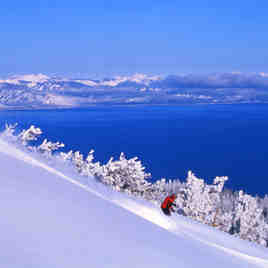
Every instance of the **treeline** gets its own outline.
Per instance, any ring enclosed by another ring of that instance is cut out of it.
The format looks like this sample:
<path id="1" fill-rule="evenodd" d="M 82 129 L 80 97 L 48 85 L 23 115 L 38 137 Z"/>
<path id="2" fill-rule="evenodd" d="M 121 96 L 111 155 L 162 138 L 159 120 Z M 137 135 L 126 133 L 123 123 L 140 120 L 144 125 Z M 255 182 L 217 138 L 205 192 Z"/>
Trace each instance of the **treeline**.
<path id="1" fill-rule="evenodd" d="M 127 159 L 122 152 L 118 160 L 111 158 L 105 165 L 98 162 L 94 162 L 94 152 L 92 149 L 85 158 L 79 151 L 75 152 L 71 151 L 67 153 L 57 151 L 65 145 L 59 142 L 51 142 L 45 139 L 41 144 L 31 144 L 43 133 L 40 129 L 33 126 L 26 130 L 24 130 L 16 135 L 14 125 L 7 125 L 4 134 L 9 140 L 21 143 L 30 150 L 35 152 L 39 152 L 47 158 L 55 157 L 73 166 L 80 175 L 95 179 L 113 188 L 114 190 L 127 193 L 150 201 L 159 205 L 164 198 L 169 194 L 176 193 L 178 197 L 176 201 L 179 214 L 189 217 L 246 240 L 253 241 L 268 247 L 268 198 L 267 194 L 264 198 L 254 197 L 241 191 L 234 192 L 224 188 L 224 184 L 228 179 L 228 177 L 216 177 L 211 185 L 205 183 L 203 179 L 196 177 L 190 170 L 185 182 L 178 180 L 169 180 L 163 179 L 159 180 L 154 183 L 150 182 L 151 174 L 145 172 L 145 169 L 137 157 Z"/>

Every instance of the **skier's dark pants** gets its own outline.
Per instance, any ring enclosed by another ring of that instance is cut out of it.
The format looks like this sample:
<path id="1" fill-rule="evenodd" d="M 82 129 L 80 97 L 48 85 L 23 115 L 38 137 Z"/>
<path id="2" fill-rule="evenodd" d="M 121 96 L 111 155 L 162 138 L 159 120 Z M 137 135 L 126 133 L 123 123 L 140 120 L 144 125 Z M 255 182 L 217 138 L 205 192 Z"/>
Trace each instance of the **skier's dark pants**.
<path id="1" fill-rule="evenodd" d="M 170 212 L 169 208 L 165 207 L 167 208 L 161 208 L 164 214 L 168 216 L 171 216 L 171 212 Z"/>

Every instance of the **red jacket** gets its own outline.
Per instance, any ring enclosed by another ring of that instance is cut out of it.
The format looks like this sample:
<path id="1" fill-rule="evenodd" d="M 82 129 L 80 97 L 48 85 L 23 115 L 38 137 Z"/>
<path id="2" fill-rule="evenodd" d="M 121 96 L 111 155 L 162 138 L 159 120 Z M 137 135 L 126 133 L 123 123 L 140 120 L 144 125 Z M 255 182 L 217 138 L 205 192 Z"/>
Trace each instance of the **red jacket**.
<path id="1" fill-rule="evenodd" d="M 170 195 L 172 196 L 167 196 L 163 202 L 162 201 L 161 208 L 165 208 L 163 209 L 167 208 L 169 209 L 173 204 L 176 198 L 176 196 L 174 195 Z"/>

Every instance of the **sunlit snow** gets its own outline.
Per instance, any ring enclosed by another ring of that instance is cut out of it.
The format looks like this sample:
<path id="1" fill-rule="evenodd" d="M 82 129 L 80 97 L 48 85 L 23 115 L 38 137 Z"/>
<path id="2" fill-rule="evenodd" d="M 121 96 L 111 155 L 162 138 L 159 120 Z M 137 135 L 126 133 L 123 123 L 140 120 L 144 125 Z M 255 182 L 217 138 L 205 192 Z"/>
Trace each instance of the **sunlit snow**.
<path id="1" fill-rule="evenodd" d="M 0 227 L 2 246 L 0 253 L 0 263 L 2 267 L 71 267 L 170 267 L 215 267 L 219 268 L 228 267 L 268 267 L 268 257 L 267 248 L 236 238 L 205 225 L 195 222 L 188 218 L 177 215 L 168 218 L 162 214 L 159 208 L 150 203 L 116 192 L 97 182 L 92 178 L 88 181 L 84 181 L 66 168 L 48 163 L 37 156 L 19 149 L 0 138 L 1 185 L 0 190 L 1 200 L 0 204 L 1 214 Z"/>

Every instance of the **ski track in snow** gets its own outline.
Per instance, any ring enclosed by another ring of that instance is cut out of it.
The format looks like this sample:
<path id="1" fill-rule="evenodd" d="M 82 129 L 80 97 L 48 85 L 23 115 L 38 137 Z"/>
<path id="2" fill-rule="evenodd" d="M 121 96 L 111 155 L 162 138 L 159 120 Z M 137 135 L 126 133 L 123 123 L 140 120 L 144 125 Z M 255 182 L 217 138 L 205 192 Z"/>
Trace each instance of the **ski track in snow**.
<path id="1" fill-rule="evenodd" d="M 229 254 L 240 258 L 245 259 L 249 262 L 263 268 L 268 268 L 268 260 L 253 256 L 222 246 L 215 243 L 209 242 L 203 239 L 199 238 L 195 235 L 191 235 L 191 232 L 187 231 L 187 230 L 191 229 L 184 226 L 186 225 L 181 224 L 177 221 L 175 222 L 168 218 L 166 219 L 157 212 L 152 209 L 141 206 L 141 207 L 137 204 L 135 202 L 131 203 L 126 202 L 126 204 L 117 204 L 126 209 L 139 216 L 144 218 L 153 223 L 179 236 L 182 234 L 209 246 L 216 248 Z"/>
<path id="2" fill-rule="evenodd" d="M 182 222 L 176 221 L 172 218 L 168 218 L 160 214 L 159 210 L 153 208 L 147 207 L 133 200 L 129 199 L 124 200 L 124 203 L 121 203 L 120 200 L 114 199 L 109 198 L 99 192 L 92 189 L 88 186 L 72 178 L 42 162 L 36 159 L 29 154 L 20 150 L 1 139 L 0 140 L 0 152 L 8 155 L 14 158 L 16 158 L 29 164 L 42 168 L 51 173 L 56 175 L 60 178 L 73 184 L 93 194 L 98 197 L 115 204 L 165 229 L 168 231 L 180 236 L 183 234 L 193 239 L 212 247 L 216 248 L 229 254 L 248 261 L 249 262 L 263 268 L 268 268 L 268 260 L 246 254 L 236 250 L 228 248 L 212 242 L 207 241 L 196 236 L 191 234 L 192 233 L 186 230 L 191 228 Z"/>

